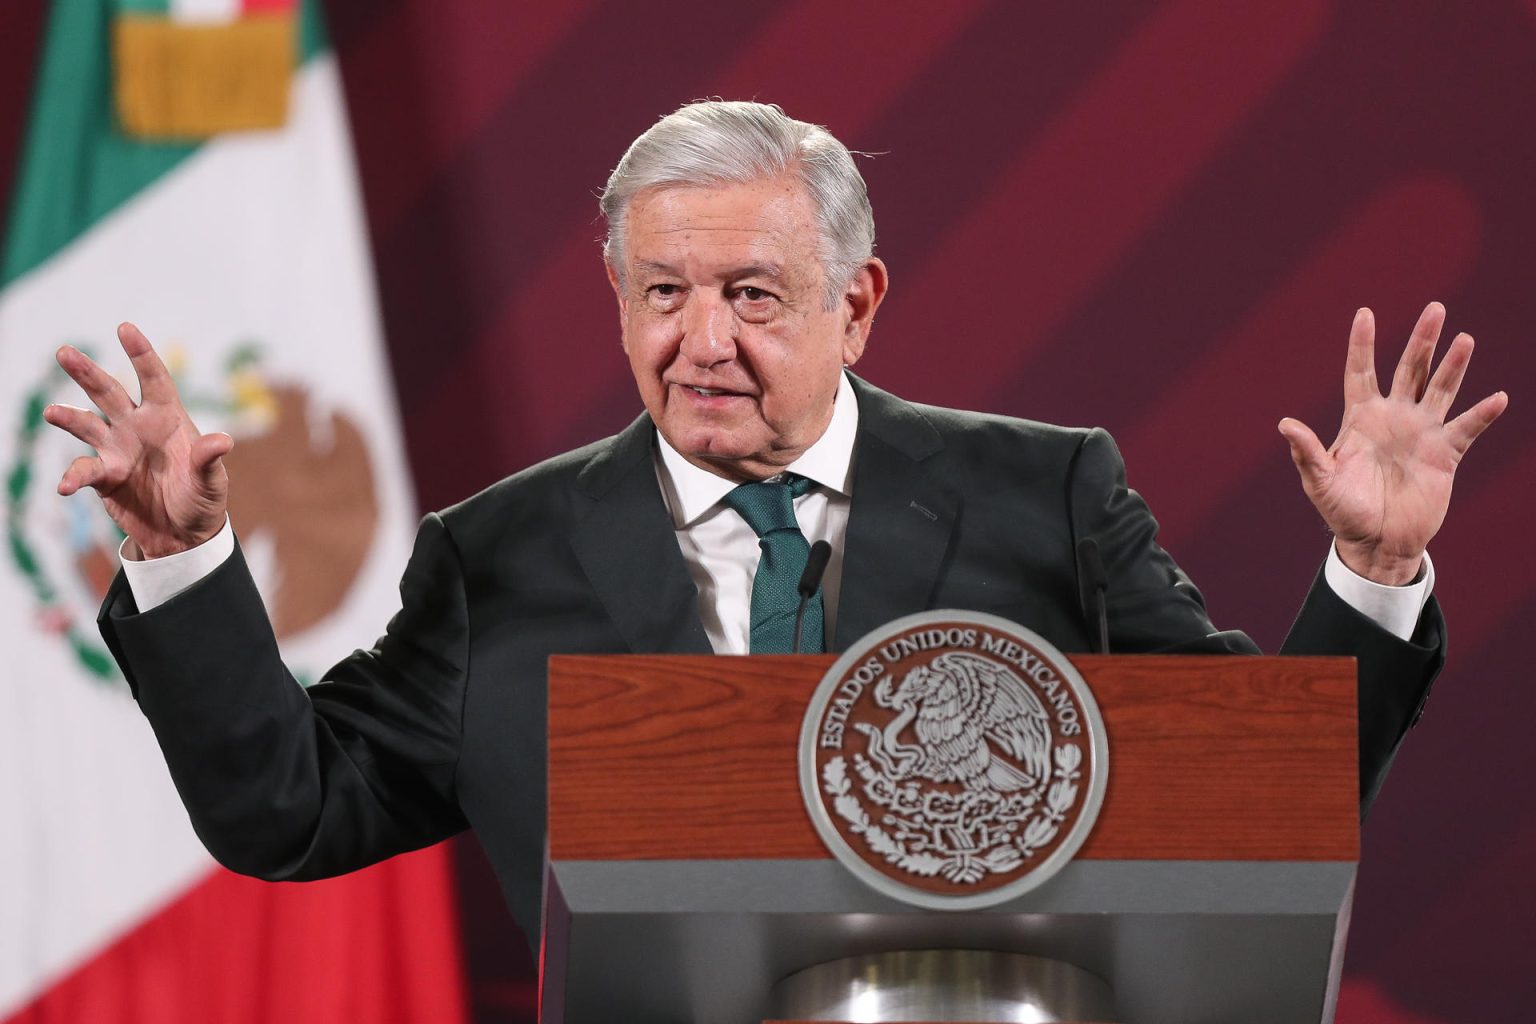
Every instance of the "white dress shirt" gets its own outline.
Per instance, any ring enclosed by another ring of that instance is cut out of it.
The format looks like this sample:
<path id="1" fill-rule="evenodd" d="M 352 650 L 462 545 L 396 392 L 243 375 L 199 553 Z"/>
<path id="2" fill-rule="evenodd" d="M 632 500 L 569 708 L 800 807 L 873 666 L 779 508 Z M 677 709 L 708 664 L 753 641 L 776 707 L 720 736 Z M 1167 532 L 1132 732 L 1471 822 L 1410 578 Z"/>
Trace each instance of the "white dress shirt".
<path id="1" fill-rule="evenodd" d="M 716 654 L 749 653 L 750 593 L 760 553 L 757 534 L 722 500 L 737 484 L 688 463 L 666 440 L 658 435 L 656 473 L 682 554 L 699 592 L 699 615 Z M 826 636 L 835 635 L 844 543 L 852 497 L 854 446 L 858 422 L 857 399 L 845 373 L 836 395 L 831 423 L 821 438 L 786 470 L 813 480 L 817 484 L 793 503 L 797 520 L 808 541 L 827 540 L 832 552 L 822 584 Z M 1434 567 L 1427 553 L 1419 579 L 1402 587 L 1380 585 L 1349 570 L 1331 544 L 1324 572 L 1326 583 L 1342 600 L 1402 640 L 1410 638 L 1434 584 Z M 209 574 L 234 552 L 234 536 L 228 520 L 217 535 L 197 548 L 165 557 L 135 561 L 122 557 L 126 578 L 140 612 L 151 610 Z"/>
<path id="2" fill-rule="evenodd" d="M 691 464 L 658 434 L 657 474 L 681 551 L 698 590 L 700 617 L 716 654 L 749 654 L 751 587 L 761 553 L 758 536 L 742 517 L 722 501 L 738 484 Z M 857 400 L 846 374 L 842 374 L 830 424 L 822 437 L 785 470 L 813 480 L 816 485 L 793 502 L 796 518 L 807 541 L 827 540 L 832 552 L 822 582 L 825 636 L 834 636 L 847 524 L 852 497 L 854 444 L 858 425 Z"/>

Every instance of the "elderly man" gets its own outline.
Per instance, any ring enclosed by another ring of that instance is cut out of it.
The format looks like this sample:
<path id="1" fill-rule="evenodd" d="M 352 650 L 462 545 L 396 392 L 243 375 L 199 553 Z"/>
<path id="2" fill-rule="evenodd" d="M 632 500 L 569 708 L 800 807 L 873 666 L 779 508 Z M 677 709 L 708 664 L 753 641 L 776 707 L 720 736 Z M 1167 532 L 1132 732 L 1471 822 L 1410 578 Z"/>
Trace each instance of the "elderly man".
<path id="1" fill-rule="evenodd" d="M 125 534 L 124 569 L 105 602 L 100 626 L 155 730 L 200 837 L 232 869 L 277 880 L 342 873 L 473 826 L 495 864 L 517 921 L 536 936 L 543 848 L 545 663 L 551 652 L 744 652 L 788 649 L 792 591 L 810 538 L 828 539 L 835 554 L 809 617 L 811 648 L 842 649 L 880 622 L 928 608 L 965 607 L 1017 619 L 1068 651 L 1090 647 L 1072 553 L 1084 537 L 1097 541 L 1108 572 L 1111 643 L 1119 651 L 1256 649 L 1243 634 L 1215 631 L 1194 588 L 1155 542 L 1155 527 L 1106 434 L 909 404 L 851 376 L 887 287 L 864 185 L 845 147 L 823 130 L 752 103 L 695 103 L 664 118 L 635 142 L 611 176 L 601 203 L 610 228 L 605 256 L 644 413 L 627 431 L 518 473 L 454 508 L 426 516 L 401 584 L 402 608 L 373 649 L 351 655 L 306 692 L 287 673 L 225 514 L 227 435 L 198 432 L 149 342 L 129 324 L 119 334 L 142 384 L 141 404 L 76 349 L 58 357 L 104 415 L 53 405 L 46 418 L 97 449 L 67 469 L 60 493 L 94 487 Z M 1445 422 L 1473 347 L 1463 334 L 1430 373 L 1444 310 L 1432 304 L 1420 319 L 1385 398 L 1374 381 L 1372 314 L 1359 312 L 1349 335 L 1344 428 L 1330 449 L 1294 419 L 1281 422 L 1306 488 L 1336 540 L 1284 650 L 1360 658 L 1362 804 L 1373 795 L 1440 662 L 1443 634 L 1424 548 L 1443 520 L 1458 459 L 1506 405 L 1502 393 Z"/>

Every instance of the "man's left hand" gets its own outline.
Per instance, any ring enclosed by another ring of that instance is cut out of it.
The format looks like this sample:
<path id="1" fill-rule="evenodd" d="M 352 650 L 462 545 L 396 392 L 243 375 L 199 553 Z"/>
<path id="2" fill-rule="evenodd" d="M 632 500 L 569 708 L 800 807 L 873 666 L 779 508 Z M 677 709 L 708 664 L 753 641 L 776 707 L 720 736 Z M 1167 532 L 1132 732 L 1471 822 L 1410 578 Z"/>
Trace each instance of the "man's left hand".
<path id="1" fill-rule="evenodd" d="M 1446 419 L 1470 361 L 1474 340 L 1466 333 L 1458 334 L 1431 376 L 1433 356 L 1445 317 L 1444 306 L 1432 301 L 1421 314 L 1397 367 L 1389 394 L 1382 396 L 1377 382 L 1374 359 L 1375 318 L 1369 309 L 1358 310 L 1351 329 L 1344 383 L 1345 410 L 1338 436 L 1326 450 L 1311 429 L 1292 417 L 1279 422 L 1307 494 L 1333 532 L 1340 558 L 1353 572 L 1379 583 L 1396 586 L 1412 582 L 1419 572 L 1426 546 L 1441 526 L 1447 511 L 1455 470 L 1472 443 L 1507 408 L 1507 393 L 1497 391 L 1447 423 Z"/>

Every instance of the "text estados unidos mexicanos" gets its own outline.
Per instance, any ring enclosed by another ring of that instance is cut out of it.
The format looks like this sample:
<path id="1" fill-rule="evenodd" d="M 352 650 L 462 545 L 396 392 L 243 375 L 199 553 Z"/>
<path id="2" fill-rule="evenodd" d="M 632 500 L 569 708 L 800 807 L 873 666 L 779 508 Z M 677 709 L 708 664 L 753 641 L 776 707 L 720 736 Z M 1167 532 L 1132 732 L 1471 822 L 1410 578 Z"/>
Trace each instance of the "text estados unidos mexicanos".
<path id="1" fill-rule="evenodd" d="M 1047 705 L 1054 709 L 1060 734 L 1064 736 L 1078 735 L 1081 730 L 1079 715 L 1068 687 L 1049 663 L 1013 640 L 972 628 L 936 628 L 899 637 L 881 647 L 852 671 L 837 688 L 822 719 L 820 747 L 842 749 L 845 724 L 853 707 L 870 684 L 886 674 L 888 666 L 912 655 L 940 648 L 952 649 L 959 648 L 977 649 L 1019 669 L 1041 691 Z"/>

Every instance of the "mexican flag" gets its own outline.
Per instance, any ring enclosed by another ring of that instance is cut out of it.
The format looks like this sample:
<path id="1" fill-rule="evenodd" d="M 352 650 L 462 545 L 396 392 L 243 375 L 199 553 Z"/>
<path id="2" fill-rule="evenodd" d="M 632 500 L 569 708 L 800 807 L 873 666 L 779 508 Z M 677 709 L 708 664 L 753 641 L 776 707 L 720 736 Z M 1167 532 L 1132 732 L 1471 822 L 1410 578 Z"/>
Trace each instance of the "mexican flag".
<path id="1" fill-rule="evenodd" d="M 119 321 L 134 320 L 165 355 L 199 427 L 231 432 L 232 519 L 261 586 L 290 667 L 310 680 L 357 645 L 372 642 L 393 610 L 416 519 L 380 329 L 339 78 L 315 6 L 286 0 L 55 0 L 0 264 L 0 602 L 6 639 L 0 698 L 0 1022 L 463 1021 L 462 973 L 448 854 L 439 846 L 342 879 L 305 885 L 267 885 L 219 870 L 195 839 L 154 740 L 94 629 L 95 609 L 116 568 L 119 535 L 92 493 L 62 500 L 53 488 L 81 445 L 40 420 L 47 402 L 88 404 L 53 362 L 65 342 L 89 351 L 135 390 L 114 333 Z"/>

